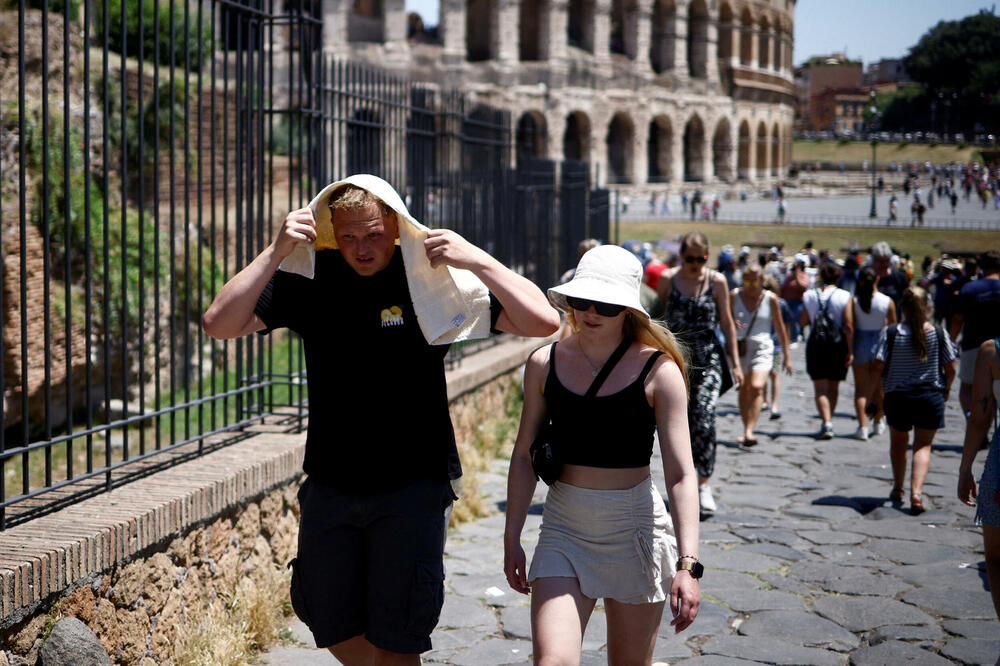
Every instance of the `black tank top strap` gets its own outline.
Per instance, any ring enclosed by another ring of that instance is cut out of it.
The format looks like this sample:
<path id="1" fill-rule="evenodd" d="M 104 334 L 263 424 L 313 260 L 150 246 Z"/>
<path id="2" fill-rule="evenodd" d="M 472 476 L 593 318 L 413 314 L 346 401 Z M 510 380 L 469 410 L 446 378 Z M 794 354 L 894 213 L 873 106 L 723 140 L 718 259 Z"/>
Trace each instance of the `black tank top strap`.
<path id="1" fill-rule="evenodd" d="M 558 341 L 556 341 L 551 344 L 550 349 L 549 362 L 550 360 L 550 372 L 553 373 L 555 372 L 555 351 Z"/>
<path id="2" fill-rule="evenodd" d="M 657 349 L 650 357 L 647 361 L 642 370 L 636 383 L 642 384 L 644 383 L 648 375 L 651 371 L 658 358 L 665 353 Z"/>

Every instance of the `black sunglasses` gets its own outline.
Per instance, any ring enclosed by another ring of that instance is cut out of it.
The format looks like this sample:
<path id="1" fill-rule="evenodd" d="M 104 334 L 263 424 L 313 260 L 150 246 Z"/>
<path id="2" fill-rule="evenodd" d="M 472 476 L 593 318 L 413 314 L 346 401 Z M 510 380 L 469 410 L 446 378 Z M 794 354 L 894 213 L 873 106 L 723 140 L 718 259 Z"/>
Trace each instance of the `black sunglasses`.
<path id="1" fill-rule="evenodd" d="M 597 314 L 606 317 L 613 317 L 617 316 L 627 309 L 626 306 L 606 303 L 575 297 L 566 296 L 566 301 L 569 306 L 575 310 L 583 312 L 588 311 L 592 305 Z"/>
<path id="2" fill-rule="evenodd" d="M 683 260 L 687 263 L 692 263 L 705 264 L 708 259 L 704 256 L 699 256 L 685 255 Z"/>

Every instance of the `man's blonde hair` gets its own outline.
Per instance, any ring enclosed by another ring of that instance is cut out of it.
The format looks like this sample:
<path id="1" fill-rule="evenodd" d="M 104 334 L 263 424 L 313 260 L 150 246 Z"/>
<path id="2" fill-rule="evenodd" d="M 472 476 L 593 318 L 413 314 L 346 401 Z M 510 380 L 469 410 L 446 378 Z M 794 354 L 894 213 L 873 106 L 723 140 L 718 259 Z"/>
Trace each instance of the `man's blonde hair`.
<path id="1" fill-rule="evenodd" d="M 351 211 L 363 209 L 378 205 L 385 215 L 390 215 L 395 211 L 383 201 L 368 190 L 348 184 L 336 190 L 331 194 L 327 204 L 331 211 L 336 210 Z"/>

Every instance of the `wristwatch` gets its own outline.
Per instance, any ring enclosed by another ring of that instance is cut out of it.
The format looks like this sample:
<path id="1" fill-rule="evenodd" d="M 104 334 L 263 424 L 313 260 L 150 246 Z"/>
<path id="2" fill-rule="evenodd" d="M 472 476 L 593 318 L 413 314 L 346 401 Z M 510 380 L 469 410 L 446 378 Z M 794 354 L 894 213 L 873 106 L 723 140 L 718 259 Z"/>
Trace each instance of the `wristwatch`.
<path id="1" fill-rule="evenodd" d="M 677 561 L 676 567 L 678 571 L 683 570 L 689 571 L 691 576 L 696 579 L 702 578 L 704 571 L 704 567 L 699 561 L 685 558 Z"/>

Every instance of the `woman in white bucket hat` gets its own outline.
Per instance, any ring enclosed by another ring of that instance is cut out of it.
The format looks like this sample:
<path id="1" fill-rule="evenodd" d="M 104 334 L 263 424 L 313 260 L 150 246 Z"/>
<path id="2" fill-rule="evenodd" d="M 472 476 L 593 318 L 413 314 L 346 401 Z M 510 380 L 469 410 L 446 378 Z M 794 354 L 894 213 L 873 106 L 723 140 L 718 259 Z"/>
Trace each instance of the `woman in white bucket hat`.
<path id="1" fill-rule="evenodd" d="M 639 301 L 642 265 L 631 253 L 620 247 L 608 245 L 589 250 L 581 259 L 571 282 L 548 289 L 549 300 L 566 314 L 573 333 L 562 341 L 535 351 L 528 360 L 524 382 L 524 408 L 509 471 L 504 573 L 512 589 L 530 595 L 535 664 L 546 658 L 577 664 L 581 656 L 582 632 L 598 598 L 604 598 L 607 617 L 609 663 L 650 663 L 665 601 L 669 598 L 675 631 L 682 631 L 695 620 L 700 602 L 698 548 L 699 517 L 697 483 L 688 434 L 686 366 L 683 352 L 668 329 L 651 320 Z M 530 454 L 531 443 L 548 420 L 551 449 L 562 469 L 548 490 L 540 533 L 529 572 L 520 536 L 536 485 Z M 649 475 L 655 433 L 659 434 L 670 514 Z"/>

